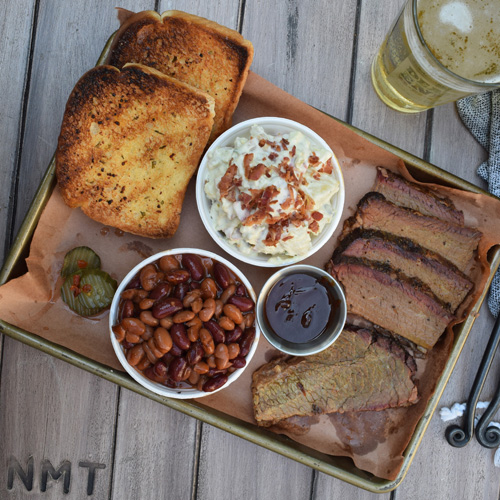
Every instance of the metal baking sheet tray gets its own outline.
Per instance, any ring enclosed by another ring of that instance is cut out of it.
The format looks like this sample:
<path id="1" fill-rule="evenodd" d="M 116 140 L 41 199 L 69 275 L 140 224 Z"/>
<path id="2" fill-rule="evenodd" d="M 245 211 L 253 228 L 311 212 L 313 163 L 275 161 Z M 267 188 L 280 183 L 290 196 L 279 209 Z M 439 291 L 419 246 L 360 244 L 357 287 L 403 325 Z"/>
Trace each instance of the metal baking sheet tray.
<path id="1" fill-rule="evenodd" d="M 494 274 L 500 264 L 500 247 L 496 246 L 490 253 L 491 271 L 483 293 L 464 322 L 456 328 L 454 343 L 448 361 L 424 412 L 404 453 L 404 463 L 397 477 L 393 480 L 381 479 L 355 467 L 351 459 L 323 454 L 287 438 L 258 427 L 192 401 L 170 399 L 154 394 L 141 386 L 125 373 L 118 372 L 104 365 L 27 331 L 0 320 L 0 332 L 62 360 L 171 408 L 209 424 L 327 474 L 374 493 L 383 493 L 395 489 L 401 482 L 406 474 L 452 372 L 490 286 Z M 43 210 L 56 184 L 54 159 L 52 159 L 0 273 L 0 285 L 26 271 L 25 260 L 28 254 L 31 239 Z M 394 154 L 404 161 L 412 175 L 419 180 L 438 183 L 471 192 L 489 195 L 486 191 L 350 125 L 336 119 L 340 123 L 349 128 L 361 137 Z M 104 60 L 112 40 L 113 35 L 106 45 L 97 64 Z"/>

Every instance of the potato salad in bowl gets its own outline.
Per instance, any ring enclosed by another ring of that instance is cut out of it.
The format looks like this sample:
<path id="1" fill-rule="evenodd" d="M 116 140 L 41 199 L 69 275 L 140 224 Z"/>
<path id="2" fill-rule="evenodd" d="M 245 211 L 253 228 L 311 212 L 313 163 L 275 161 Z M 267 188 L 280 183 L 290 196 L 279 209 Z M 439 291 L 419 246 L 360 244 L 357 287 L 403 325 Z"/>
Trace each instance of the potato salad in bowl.
<path id="1" fill-rule="evenodd" d="M 344 190 L 342 175 L 334 154 L 325 142 L 311 130 L 295 122 L 279 118 L 258 118 L 235 126 L 220 137 L 207 152 L 202 162 L 198 176 L 197 194 L 198 206 L 206 227 L 218 243 L 228 252 L 244 261 L 263 266 L 276 266 L 285 265 L 302 260 L 316 251 L 330 238 L 338 223 L 343 208 Z"/>

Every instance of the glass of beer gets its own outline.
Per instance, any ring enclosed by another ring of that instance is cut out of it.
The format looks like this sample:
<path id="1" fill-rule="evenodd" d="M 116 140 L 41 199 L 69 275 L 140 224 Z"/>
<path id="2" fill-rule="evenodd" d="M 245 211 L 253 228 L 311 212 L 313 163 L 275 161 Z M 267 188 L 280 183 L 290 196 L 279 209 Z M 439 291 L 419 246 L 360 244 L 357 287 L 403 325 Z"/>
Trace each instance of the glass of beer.
<path id="1" fill-rule="evenodd" d="M 396 110 L 408 113 L 423 111 L 442 104 L 455 101 L 464 96 L 486 92 L 500 87 L 500 0 L 408 0 L 394 23 L 373 62 L 371 73 L 374 89 L 384 103 Z"/>

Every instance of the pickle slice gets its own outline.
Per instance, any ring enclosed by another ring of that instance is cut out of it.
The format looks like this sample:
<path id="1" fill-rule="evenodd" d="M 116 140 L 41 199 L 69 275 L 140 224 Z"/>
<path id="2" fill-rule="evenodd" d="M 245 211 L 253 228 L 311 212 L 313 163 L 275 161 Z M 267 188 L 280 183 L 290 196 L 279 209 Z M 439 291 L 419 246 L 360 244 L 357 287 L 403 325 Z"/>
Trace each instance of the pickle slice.
<path id="1" fill-rule="evenodd" d="M 100 269 L 101 265 L 100 257 L 90 248 L 86 246 L 79 246 L 71 250 L 65 255 L 61 272 L 61 276 L 65 278 L 83 269 Z"/>
<path id="2" fill-rule="evenodd" d="M 111 304 L 114 295 L 117 288 L 117 284 L 116 280 L 112 279 L 108 273 L 99 269 L 83 269 L 67 277 L 61 289 L 61 296 L 63 300 L 73 311 L 82 316 L 91 316 L 98 313 Z"/>

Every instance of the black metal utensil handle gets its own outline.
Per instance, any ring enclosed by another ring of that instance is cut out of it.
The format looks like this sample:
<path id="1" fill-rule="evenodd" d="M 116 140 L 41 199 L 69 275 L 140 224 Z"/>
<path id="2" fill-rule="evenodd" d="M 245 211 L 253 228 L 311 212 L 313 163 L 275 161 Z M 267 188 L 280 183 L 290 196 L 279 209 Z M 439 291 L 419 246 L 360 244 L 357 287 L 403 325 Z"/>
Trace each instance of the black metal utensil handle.
<path id="1" fill-rule="evenodd" d="M 492 418 L 500 407 L 500 380 L 494 397 L 480 419 L 476 427 L 476 436 L 477 440 L 483 447 L 492 448 L 496 447 L 500 445 L 500 428 L 493 426 L 489 426 Z"/>
<path id="2" fill-rule="evenodd" d="M 452 425 L 447 428 L 445 434 L 446 438 L 450 445 L 457 447 L 464 447 L 470 440 L 474 434 L 474 420 L 476 407 L 495 354 L 500 341 L 500 316 L 499 314 L 494 326 L 471 390 L 464 415 L 465 419 L 464 429 L 458 425 Z M 478 437 L 478 441 L 484 446 L 483 442 L 492 444 L 487 447 L 495 447 L 500 441 L 500 432 L 497 434 L 498 429 L 486 426 L 500 404 L 500 385 L 496 397 L 491 403 L 481 419 L 481 426 L 477 425 L 481 432 L 481 438 Z"/>

